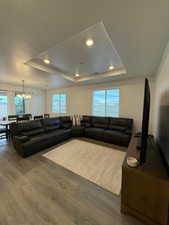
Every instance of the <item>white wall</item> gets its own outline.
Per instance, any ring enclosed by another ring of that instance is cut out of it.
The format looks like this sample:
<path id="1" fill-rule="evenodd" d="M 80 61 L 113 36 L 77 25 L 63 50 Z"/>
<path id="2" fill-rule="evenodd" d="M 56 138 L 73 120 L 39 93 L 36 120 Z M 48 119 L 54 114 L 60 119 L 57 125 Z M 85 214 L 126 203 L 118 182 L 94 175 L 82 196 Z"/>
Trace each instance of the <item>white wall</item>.
<path id="1" fill-rule="evenodd" d="M 33 115 L 39 115 L 44 114 L 45 110 L 45 91 L 40 90 L 36 89 L 29 88 L 25 88 L 25 91 L 28 92 L 32 93 L 32 97 L 30 100 L 26 100 L 25 103 L 26 113 L 30 113 Z M 15 92 L 16 91 L 20 91 L 23 89 L 20 87 L 15 86 L 11 85 L 5 84 L 0 84 L 0 90 L 7 90 L 8 102 L 8 114 L 15 114 L 14 100 Z"/>
<path id="2" fill-rule="evenodd" d="M 71 115 L 76 114 L 87 114 L 91 115 L 92 113 L 92 94 L 93 90 L 100 89 L 108 89 L 119 88 L 120 90 L 120 117 L 122 117 L 133 118 L 135 122 L 135 127 L 137 131 L 140 130 L 141 126 L 143 102 L 144 88 L 144 79 L 137 79 L 133 80 L 126 80 L 118 82 L 116 81 L 109 83 L 93 85 L 74 87 L 58 89 L 47 91 L 46 102 L 46 112 L 51 114 L 54 116 L 59 116 L 56 114 L 52 114 L 51 109 L 51 102 L 52 94 L 61 93 L 66 93 L 68 102 L 67 109 L 67 114 Z M 153 99 L 154 84 L 153 80 L 150 81 L 151 85 L 152 99 Z M 151 121 L 150 123 L 150 131 L 152 130 Z"/>
<path id="3" fill-rule="evenodd" d="M 159 111 L 159 107 L 161 103 L 162 105 L 162 101 L 167 103 L 168 105 L 169 101 L 168 97 L 169 96 L 164 93 L 169 93 L 169 42 L 164 52 L 158 71 L 156 78 L 155 91 L 155 96 L 154 113 L 154 117 L 153 132 L 156 137 L 158 133 L 158 129 Z"/>

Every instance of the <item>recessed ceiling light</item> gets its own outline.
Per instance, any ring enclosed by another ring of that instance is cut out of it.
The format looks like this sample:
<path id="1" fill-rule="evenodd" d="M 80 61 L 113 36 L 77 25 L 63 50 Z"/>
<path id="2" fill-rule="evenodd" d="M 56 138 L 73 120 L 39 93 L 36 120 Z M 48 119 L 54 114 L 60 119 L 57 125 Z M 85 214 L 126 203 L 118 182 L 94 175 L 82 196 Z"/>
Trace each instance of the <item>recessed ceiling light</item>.
<path id="1" fill-rule="evenodd" d="M 43 61 L 45 62 L 43 63 L 50 64 L 50 60 L 48 59 L 44 59 Z"/>
<path id="2" fill-rule="evenodd" d="M 77 72 L 75 75 L 75 77 L 79 77 L 80 76 Z"/>
<path id="3" fill-rule="evenodd" d="M 86 40 L 86 44 L 88 47 L 92 47 L 94 44 L 93 38 L 92 40 L 91 38 Z"/>
<path id="4" fill-rule="evenodd" d="M 113 70 L 114 68 L 113 64 L 112 66 L 111 64 L 109 67 L 109 70 Z"/>

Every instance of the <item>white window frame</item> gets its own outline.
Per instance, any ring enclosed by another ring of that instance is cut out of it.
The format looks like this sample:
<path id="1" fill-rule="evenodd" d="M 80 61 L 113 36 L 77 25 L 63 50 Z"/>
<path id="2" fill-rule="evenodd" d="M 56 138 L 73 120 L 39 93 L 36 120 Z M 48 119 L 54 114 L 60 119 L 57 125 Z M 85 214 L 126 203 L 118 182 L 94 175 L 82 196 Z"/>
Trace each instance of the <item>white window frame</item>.
<path id="1" fill-rule="evenodd" d="M 57 114 L 66 114 L 67 112 L 67 94 L 65 93 L 54 93 L 56 94 L 52 94 L 51 99 L 51 112 Z M 59 108 L 58 112 L 54 112 L 53 109 L 53 98 L 55 95 L 59 95 L 60 98 L 61 95 L 65 95 L 66 99 L 65 110 L 65 112 L 61 112 L 61 101 L 59 98 Z"/>
<path id="2" fill-rule="evenodd" d="M 105 91 L 105 115 L 100 115 L 100 116 L 105 117 L 114 117 L 112 116 L 106 115 L 106 107 L 107 109 L 106 105 L 106 101 L 107 91 L 114 90 L 119 90 L 119 103 L 118 112 L 114 112 L 114 113 L 118 113 L 117 119 L 120 115 L 120 100 L 121 96 L 120 92 L 120 88 L 113 88 L 111 89 L 97 89 L 92 91 L 92 107 L 91 111 L 93 116 L 99 116 L 99 115 L 94 114 L 94 92 L 101 91 Z"/>
<path id="3" fill-rule="evenodd" d="M 8 109 L 9 99 L 7 93 L 0 93 L 0 96 L 5 97 L 7 98 L 6 111 L 6 116 L 5 114 L 1 116 L 3 117 L 7 117 L 8 115 Z M 0 119 L 2 119 L 1 117 Z"/>
<path id="4" fill-rule="evenodd" d="M 24 98 L 22 98 L 22 104 L 23 108 L 21 113 L 17 113 L 16 108 L 17 110 L 16 106 L 15 102 L 16 104 L 15 99 L 15 98 L 19 98 L 15 96 L 14 97 L 13 102 L 14 100 L 15 114 L 17 115 L 21 114 L 25 114 L 26 113 L 26 109 L 25 104 L 26 102 Z"/>

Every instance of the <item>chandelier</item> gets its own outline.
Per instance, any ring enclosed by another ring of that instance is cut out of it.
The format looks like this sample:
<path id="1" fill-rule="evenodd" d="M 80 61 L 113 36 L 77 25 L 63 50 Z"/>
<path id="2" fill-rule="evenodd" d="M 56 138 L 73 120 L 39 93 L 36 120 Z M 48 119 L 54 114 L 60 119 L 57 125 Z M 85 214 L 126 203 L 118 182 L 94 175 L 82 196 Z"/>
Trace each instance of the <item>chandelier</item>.
<path id="1" fill-rule="evenodd" d="M 25 93 L 24 79 L 23 81 L 22 79 L 22 92 L 18 92 L 14 95 L 17 97 L 27 99 L 31 99 L 31 94 L 27 93 Z"/>

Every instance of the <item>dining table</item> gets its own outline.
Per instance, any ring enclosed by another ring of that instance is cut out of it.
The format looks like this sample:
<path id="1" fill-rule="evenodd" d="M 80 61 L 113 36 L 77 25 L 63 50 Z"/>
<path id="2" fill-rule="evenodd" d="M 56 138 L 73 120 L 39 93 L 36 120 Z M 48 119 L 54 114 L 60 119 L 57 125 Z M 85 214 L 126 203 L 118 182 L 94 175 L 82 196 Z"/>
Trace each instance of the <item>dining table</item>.
<path id="1" fill-rule="evenodd" d="M 6 130 L 6 134 L 7 140 L 10 136 L 10 124 L 14 123 L 17 121 L 15 120 L 4 120 L 0 121 L 0 126 L 4 126 Z"/>

